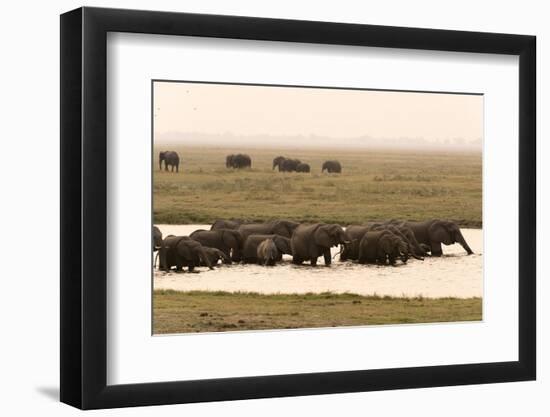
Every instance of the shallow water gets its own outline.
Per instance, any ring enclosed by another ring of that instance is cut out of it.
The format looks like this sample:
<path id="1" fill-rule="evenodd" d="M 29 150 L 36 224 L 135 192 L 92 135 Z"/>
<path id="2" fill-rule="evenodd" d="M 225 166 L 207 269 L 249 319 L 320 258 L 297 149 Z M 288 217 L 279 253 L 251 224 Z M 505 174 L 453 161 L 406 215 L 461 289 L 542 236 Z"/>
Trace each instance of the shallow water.
<path id="1" fill-rule="evenodd" d="M 412 259 L 405 265 L 398 262 L 398 267 L 355 264 L 351 262 L 340 262 L 337 255 L 330 267 L 324 267 L 322 256 L 318 261 L 317 267 L 312 267 L 307 264 L 301 266 L 293 265 L 290 256 L 284 255 L 284 262 L 273 267 L 266 267 L 250 264 L 221 265 L 211 272 L 205 267 L 198 268 L 199 273 L 172 272 L 168 273 L 155 271 L 154 276 L 154 289 L 171 289 L 181 291 L 199 290 L 214 291 L 245 291 L 263 293 L 317 293 L 329 291 L 336 293 L 348 292 L 364 295 L 372 295 L 442 297 L 481 297 L 483 293 L 482 257 L 483 243 L 483 231 L 479 229 L 462 229 L 463 235 L 475 254 L 468 256 L 461 246 L 457 244 L 443 247 L 444 256 L 439 258 L 426 257 L 424 261 Z M 186 235 L 198 229 L 209 229 L 210 225 L 158 225 L 163 234 Z M 340 249 L 336 247 L 331 249 L 334 256 Z"/>

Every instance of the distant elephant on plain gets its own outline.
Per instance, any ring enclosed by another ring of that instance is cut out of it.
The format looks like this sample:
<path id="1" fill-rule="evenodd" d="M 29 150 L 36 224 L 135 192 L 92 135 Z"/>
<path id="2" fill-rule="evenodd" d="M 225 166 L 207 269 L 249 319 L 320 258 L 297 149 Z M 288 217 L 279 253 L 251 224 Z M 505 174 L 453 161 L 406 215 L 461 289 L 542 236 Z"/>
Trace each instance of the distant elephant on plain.
<path id="1" fill-rule="evenodd" d="M 194 268 L 203 262 L 207 265 L 209 269 L 213 269 L 211 262 L 203 246 L 198 242 L 187 236 L 168 236 L 163 240 L 163 244 L 159 251 L 159 255 L 160 263 L 159 268 L 167 272 L 171 270 L 172 267 L 176 266 L 176 271 L 180 271 L 186 265 L 189 272 L 193 272 Z"/>
<path id="2" fill-rule="evenodd" d="M 222 251 L 226 256 L 224 259 L 224 263 L 231 263 L 231 256 L 238 261 L 241 257 L 240 253 L 242 248 L 243 239 L 239 231 L 231 229 L 220 229 L 218 230 L 197 230 L 190 234 L 190 238 L 194 239 L 206 247 L 216 248 Z"/>
<path id="3" fill-rule="evenodd" d="M 204 249 L 208 258 L 210 262 L 213 266 L 217 265 L 219 260 L 222 260 L 223 263 L 230 264 L 231 262 L 231 258 L 226 255 L 225 253 L 220 250 L 216 248 L 206 247 L 204 247 Z M 206 266 L 205 262 L 201 262 L 201 266 Z"/>
<path id="4" fill-rule="evenodd" d="M 251 159 L 249 155 L 245 154 L 232 154 L 227 156 L 226 157 L 226 167 L 229 168 L 241 169 L 244 168 L 250 168 L 251 166 Z"/>
<path id="5" fill-rule="evenodd" d="M 326 171 L 325 170 L 329 173 L 341 173 L 342 169 L 342 167 L 339 161 L 335 160 L 328 160 L 323 163 L 322 168 L 322 172 Z"/>
<path id="6" fill-rule="evenodd" d="M 296 167 L 296 172 L 310 173 L 310 165 L 306 163 L 299 163 Z"/>
<path id="7" fill-rule="evenodd" d="M 290 239 L 276 234 L 254 234 L 249 236 L 248 236 L 243 245 L 242 257 L 242 261 L 246 263 L 254 263 L 258 262 L 258 248 L 260 244 L 266 240 L 271 240 L 274 244 L 278 252 L 275 262 L 282 260 L 282 255 L 287 254 L 292 255 L 292 252 L 290 244 Z"/>
<path id="8" fill-rule="evenodd" d="M 159 170 L 162 170 L 162 164 L 164 161 L 165 167 L 165 171 L 168 171 L 168 166 L 171 166 L 171 171 L 173 172 L 175 167 L 177 173 L 179 171 L 179 167 L 180 159 L 178 154 L 174 151 L 163 151 L 159 153 Z"/>
<path id="9" fill-rule="evenodd" d="M 318 257 L 323 256 L 324 258 L 325 266 L 330 266 L 331 262 L 331 247 L 349 243 L 349 239 L 346 233 L 342 227 L 336 224 L 327 224 L 320 223 L 316 224 L 302 224 L 296 228 L 291 238 L 291 246 L 293 257 L 293 263 L 298 264 L 309 261 L 312 266 L 316 266 Z"/>
<path id="10" fill-rule="evenodd" d="M 405 264 L 408 259 L 408 244 L 402 238 L 387 230 L 382 230 L 378 231 L 368 231 L 361 240 L 359 246 L 359 253 L 358 262 L 363 264 L 366 263 L 376 263 L 385 265 L 387 263 L 393 266 L 397 265 L 395 260 L 400 259 Z"/>
<path id="11" fill-rule="evenodd" d="M 257 252 L 257 260 L 260 265 L 269 266 L 274 266 L 279 257 L 279 252 L 276 245 L 272 239 L 265 239 L 258 245 Z"/>
<path id="12" fill-rule="evenodd" d="M 432 256 L 441 256 L 443 255 L 441 244 L 448 245 L 459 243 L 470 256 L 473 252 L 465 240 L 458 225 L 454 222 L 445 220 L 434 219 L 422 222 L 409 222 L 405 223 L 412 229 L 416 239 L 420 245 L 428 245 Z"/>
<path id="13" fill-rule="evenodd" d="M 279 172 L 294 172 L 297 170 L 297 166 L 302 162 L 298 159 L 291 159 L 281 156 L 279 156 L 273 159 L 273 168 L 278 167 Z"/>

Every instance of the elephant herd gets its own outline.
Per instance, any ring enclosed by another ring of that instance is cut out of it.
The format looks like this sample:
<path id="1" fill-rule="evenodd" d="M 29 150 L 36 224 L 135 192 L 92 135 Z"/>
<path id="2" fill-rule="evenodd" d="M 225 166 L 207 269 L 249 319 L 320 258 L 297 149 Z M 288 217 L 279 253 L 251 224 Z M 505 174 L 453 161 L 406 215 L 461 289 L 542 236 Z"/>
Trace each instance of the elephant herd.
<path id="1" fill-rule="evenodd" d="M 457 224 L 451 221 L 439 220 L 434 219 L 422 222 L 415 222 L 392 220 L 361 225 L 348 225 L 345 229 L 337 224 L 303 224 L 287 220 L 276 220 L 260 223 L 247 222 L 240 220 L 217 220 L 211 226 L 210 230 L 196 230 L 188 236 L 168 236 L 164 238 L 157 227 L 153 226 L 153 252 L 158 251 L 159 269 L 167 272 L 174 268 L 178 271 L 187 266 L 191 273 L 197 266 L 206 266 L 211 269 L 220 262 L 227 264 L 234 262 L 251 263 L 270 266 L 282 261 L 284 254 L 292 256 L 292 262 L 298 265 L 308 261 L 314 267 L 320 257 L 324 257 L 324 266 L 330 266 L 332 260 L 331 248 L 340 246 L 340 262 L 353 261 L 363 264 L 396 265 L 400 260 L 404 265 L 411 257 L 422 261 L 426 256 L 442 256 L 442 245 L 460 244 L 469 256 L 473 252 L 466 242 Z"/>
<path id="2" fill-rule="evenodd" d="M 275 158 L 274 157 L 273 162 L 272 169 L 278 168 L 279 172 L 299 172 L 308 173 L 312 170 L 308 163 L 305 163 L 298 159 L 287 158 L 283 156 L 279 156 Z M 329 173 L 341 173 L 342 167 L 339 161 L 333 160 L 328 160 L 323 163 L 322 167 L 321 172 L 327 171 Z"/>
<path id="3" fill-rule="evenodd" d="M 273 164 L 272 169 L 278 168 L 279 172 L 292 172 L 307 173 L 311 172 L 311 168 L 309 164 L 303 162 L 298 159 L 288 158 L 279 156 L 273 159 Z M 159 170 L 162 171 L 163 163 L 166 172 L 170 166 L 172 172 L 179 172 L 180 159 L 178 153 L 174 151 L 161 151 L 159 154 Z M 240 169 L 247 168 L 251 168 L 252 162 L 250 155 L 238 153 L 240 154 L 231 154 L 226 156 L 226 168 Z M 342 173 L 342 167 L 339 161 L 333 160 L 328 160 L 323 163 L 321 172 L 338 173 Z"/>

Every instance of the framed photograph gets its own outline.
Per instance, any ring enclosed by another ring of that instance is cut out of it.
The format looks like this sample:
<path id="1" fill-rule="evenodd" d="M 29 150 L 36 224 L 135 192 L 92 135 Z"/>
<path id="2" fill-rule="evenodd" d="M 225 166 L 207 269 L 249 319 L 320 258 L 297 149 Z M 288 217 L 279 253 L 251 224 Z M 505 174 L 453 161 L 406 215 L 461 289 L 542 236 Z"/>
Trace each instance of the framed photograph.
<path id="1" fill-rule="evenodd" d="M 536 375 L 536 237 L 535 36 L 225 16 L 92 8 L 81 8 L 61 15 L 61 402 L 87 409 L 534 380 Z"/>

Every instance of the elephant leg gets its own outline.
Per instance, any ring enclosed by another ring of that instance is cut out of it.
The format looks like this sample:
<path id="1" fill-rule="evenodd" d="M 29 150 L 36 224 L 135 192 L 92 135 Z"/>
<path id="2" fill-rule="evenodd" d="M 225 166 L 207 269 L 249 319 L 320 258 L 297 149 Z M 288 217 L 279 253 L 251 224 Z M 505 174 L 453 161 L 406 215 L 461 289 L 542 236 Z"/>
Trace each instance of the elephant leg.
<path id="1" fill-rule="evenodd" d="M 222 251 L 226 257 L 222 262 L 225 264 L 232 264 L 231 249 L 229 248 L 223 247 L 225 248 L 221 249 Z M 233 260 L 235 260 L 234 258 Z"/>
<path id="2" fill-rule="evenodd" d="M 292 262 L 297 265 L 303 264 L 302 263 L 303 261 L 299 256 L 295 255 L 294 254 Z"/>
<path id="3" fill-rule="evenodd" d="M 195 264 L 193 260 L 191 260 L 190 262 L 189 260 L 188 267 L 188 272 L 193 272 L 195 267 Z"/>
<path id="4" fill-rule="evenodd" d="M 330 248 L 326 248 L 323 253 L 325 266 L 330 266 L 331 264 L 331 253 Z"/>
<path id="5" fill-rule="evenodd" d="M 316 266 L 317 264 L 317 257 L 312 257 L 310 263 L 311 261 L 311 266 Z"/>
<path id="6" fill-rule="evenodd" d="M 443 255 L 442 250 L 441 243 L 439 242 L 431 242 L 431 255 L 435 257 L 439 257 Z"/>
<path id="7" fill-rule="evenodd" d="M 228 249 L 226 255 L 234 262 L 239 262 L 242 260 L 242 256 L 240 250 L 233 250 L 231 255 L 229 252 L 230 252 L 230 249 Z"/>

